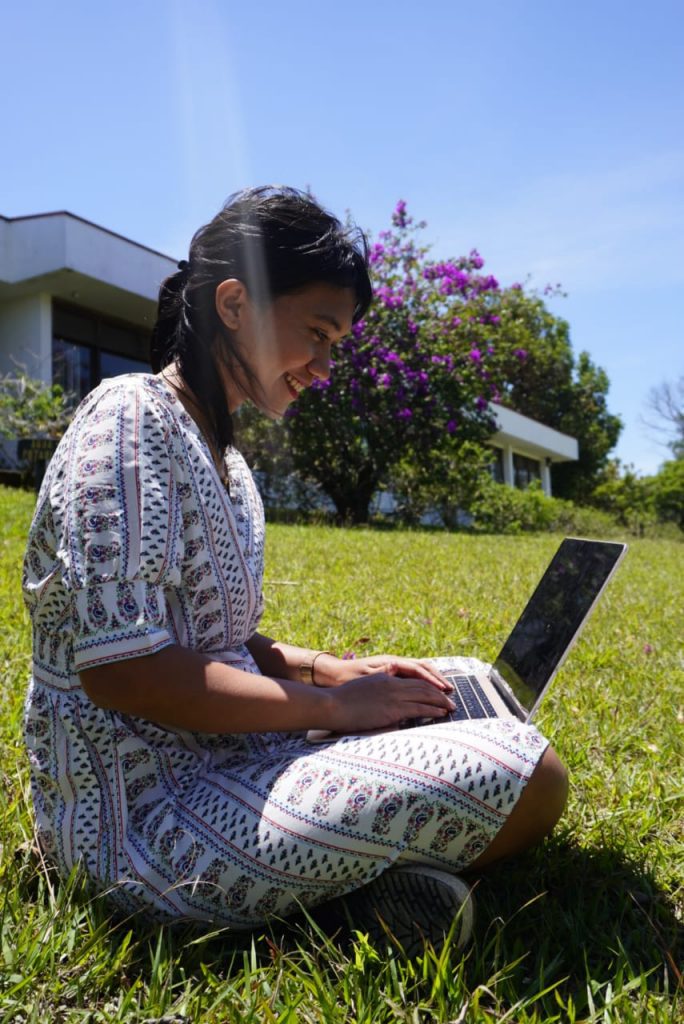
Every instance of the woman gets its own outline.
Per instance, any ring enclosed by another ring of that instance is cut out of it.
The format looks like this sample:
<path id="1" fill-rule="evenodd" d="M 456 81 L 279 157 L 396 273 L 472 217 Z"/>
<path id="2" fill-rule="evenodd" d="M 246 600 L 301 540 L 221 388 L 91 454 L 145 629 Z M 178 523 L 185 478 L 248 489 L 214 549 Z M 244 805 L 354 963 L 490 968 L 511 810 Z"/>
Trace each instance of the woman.
<path id="1" fill-rule="evenodd" d="M 357 890 L 356 911 L 370 928 L 377 910 L 410 947 L 421 929 L 433 937 L 447 928 L 469 892 L 454 873 L 483 867 L 535 843 L 554 826 L 566 798 L 565 769 L 534 727 L 496 720 L 393 730 L 403 719 L 444 716 L 452 705 L 446 680 L 426 662 L 381 655 L 352 661 L 272 640 L 256 631 L 261 616 L 264 525 L 261 503 L 248 468 L 233 446 L 232 413 L 247 399 L 271 416 L 280 416 L 305 388 L 329 375 L 331 348 L 363 314 L 371 299 L 365 240 L 294 189 L 260 188 L 238 193 L 192 240 L 189 257 L 161 287 L 150 373 L 105 380 L 80 406 L 49 467 L 32 521 L 23 584 L 33 623 L 34 659 L 25 722 L 40 843 L 64 874 L 77 864 L 119 910 L 146 912 L 161 920 L 196 919 L 241 928 Z M 343 737 L 313 746 L 305 735 L 308 729 L 332 730 Z M 468 938 L 467 912 L 460 939 Z"/>

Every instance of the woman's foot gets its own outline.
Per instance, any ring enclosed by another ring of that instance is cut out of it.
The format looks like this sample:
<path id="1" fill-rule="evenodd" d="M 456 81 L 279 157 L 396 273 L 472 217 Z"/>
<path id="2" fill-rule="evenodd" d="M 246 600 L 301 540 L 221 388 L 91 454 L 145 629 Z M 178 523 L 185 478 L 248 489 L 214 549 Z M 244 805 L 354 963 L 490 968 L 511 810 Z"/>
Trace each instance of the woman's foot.
<path id="1" fill-rule="evenodd" d="M 471 939 L 474 916 L 474 900 L 469 886 L 458 877 L 444 871 L 421 865 L 406 865 L 388 869 L 367 885 L 342 898 L 348 921 L 352 929 L 369 934 L 372 941 L 385 943 L 389 940 L 400 946 L 410 958 L 422 952 L 427 941 L 437 949 L 442 947 L 447 936 L 451 933 L 453 949 L 457 951 L 463 950 Z"/>

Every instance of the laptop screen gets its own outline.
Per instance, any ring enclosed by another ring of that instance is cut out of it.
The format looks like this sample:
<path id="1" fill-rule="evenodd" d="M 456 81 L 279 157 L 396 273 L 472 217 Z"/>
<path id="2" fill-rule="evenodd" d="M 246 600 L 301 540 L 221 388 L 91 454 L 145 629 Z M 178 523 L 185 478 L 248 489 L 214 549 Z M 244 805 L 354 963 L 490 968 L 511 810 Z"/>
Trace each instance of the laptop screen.
<path id="1" fill-rule="evenodd" d="M 494 668 L 513 691 L 520 704 L 529 711 L 560 665 L 582 625 L 625 550 L 626 545 L 620 543 L 575 539 L 570 538 L 563 541 L 547 569 L 494 664 Z"/>

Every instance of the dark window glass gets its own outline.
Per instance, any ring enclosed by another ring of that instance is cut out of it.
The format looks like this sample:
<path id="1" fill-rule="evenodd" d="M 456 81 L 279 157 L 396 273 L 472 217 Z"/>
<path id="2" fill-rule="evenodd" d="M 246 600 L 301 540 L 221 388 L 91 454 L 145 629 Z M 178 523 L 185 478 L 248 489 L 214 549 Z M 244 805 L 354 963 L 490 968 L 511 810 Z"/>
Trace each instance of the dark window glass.
<path id="1" fill-rule="evenodd" d="M 150 372 L 150 368 L 148 363 L 144 361 L 113 353 L 102 351 L 100 354 L 100 379 L 104 379 L 122 374 L 129 373 Z"/>
<path id="2" fill-rule="evenodd" d="M 149 372 L 149 332 L 134 325 L 108 319 L 86 309 L 53 303 L 53 382 L 59 384 L 77 400 L 81 399 L 105 378 L 131 372 Z"/>
<path id="3" fill-rule="evenodd" d="M 93 351 L 90 347 L 58 337 L 54 337 L 52 347 L 52 377 L 53 383 L 61 385 L 65 392 L 73 396 L 76 401 L 80 401 L 92 388 L 93 372 Z"/>
<path id="4" fill-rule="evenodd" d="M 498 483 L 504 483 L 503 452 L 500 448 L 493 446 L 492 450 L 493 456 L 492 460 L 489 465 L 489 469 L 492 479 Z"/>
<path id="5" fill-rule="evenodd" d="M 541 480 L 541 475 L 540 464 L 538 460 L 532 459 L 515 453 L 513 454 L 514 476 L 514 483 L 516 487 L 523 489 L 529 485 L 534 480 Z"/>

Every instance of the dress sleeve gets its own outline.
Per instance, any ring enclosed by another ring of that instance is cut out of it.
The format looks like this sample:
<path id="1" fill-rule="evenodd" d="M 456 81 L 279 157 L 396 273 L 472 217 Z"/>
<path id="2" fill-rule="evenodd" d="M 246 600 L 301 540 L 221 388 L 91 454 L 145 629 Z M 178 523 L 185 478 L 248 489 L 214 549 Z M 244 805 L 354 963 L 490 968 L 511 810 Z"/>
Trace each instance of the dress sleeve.
<path id="1" fill-rule="evenodd" d="M 110 382 L 71 426 L 63 458 L 63 528 L 58 558 L 62 566 L 62 583 L 68 592 L 73 639 L 73 672 L 145 654 L 149 654 L 175 642 L 165 594 L 180 583 L 180 567 L 184 552 L 182 498 L 187 465 L 178 423 L 159 396 L 133 376 Z"/>

